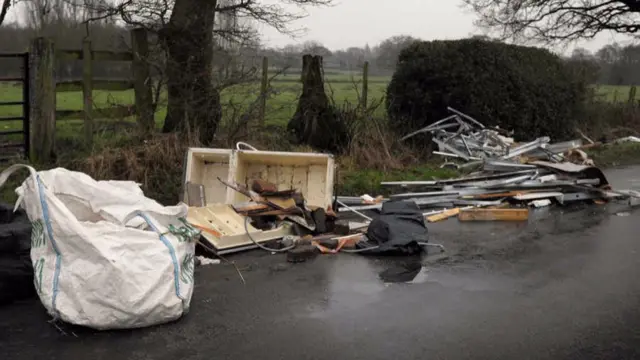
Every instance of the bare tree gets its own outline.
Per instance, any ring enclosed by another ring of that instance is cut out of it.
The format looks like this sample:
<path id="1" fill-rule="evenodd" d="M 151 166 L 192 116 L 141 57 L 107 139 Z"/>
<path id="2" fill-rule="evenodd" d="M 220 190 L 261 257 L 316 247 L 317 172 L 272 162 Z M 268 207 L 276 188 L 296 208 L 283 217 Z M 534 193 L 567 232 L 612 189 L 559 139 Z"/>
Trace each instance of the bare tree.
<path id="1" fill-rule="evenodd" d="M 419 39 L 406 35 L 400 35 L 398 36 L 393 36 L 383 41 L 379 44 L 377 49 L 378 55 L 375 61 L 377 66 L 382 69 L 390 70 L 394 69 L 398 60 L 398 57 L 401 51 L 412 43 Z"/>
<path id="2" fill-rule="evenodd" d="M 318 41 L 313 40 L 309 40 L 302 44 L 302 52 L 305 54 L 309 54 L 317 56 L 328 57 L 332 55 L 331 51 L 321 43 Z"/>
<path id="3" fill-rule="evenodd" d="M 585 38 L 591 38 L 603 31 L 611 31 L 623 34 L 636 34 L 640 28 L 640 1 L 633 0 L 484 0 L 464 0 L 465 4 L 476 12 L 479 16 L 478 25 L 488 29 L 498 31 L 503 39 L 528 40 L 547 42 L 570 41 Z"/>
<path id="4" fill-rule="evenodd" d="M 5 19 L 9 9 L 11 6 L 11 0 L 3 0 L 2 5 L 0 8 L 0 24 L 1 26 Z"/>
<path id="5" fill-rule="evenodd" d="M 178 131 L 186 133 L 196 130 L 202 142 L 206 144 L 212 141 L 221 117 L 220 94 L 214 83 L 213 67 L 216 44 L 216 37 L 227 39 L 245 39 L 255 35 L 250 26 L 242 26 L 240 19 L 263 22 L 282 32 L 293 33 L 288 24 L 307 15 L 301 11 L 292 11 L 291 7 L 302 9 L 306 6 L 330 5 L 333 0 L 176 0 L 124 0 L 116 6 L 107 6 L 100 10 L 102 17 L 117 16 L 130 25 L 147 27 L 157 31 L 160 40 L 167 53 L 166 69 L 168 98 L 167 113 L 163 128 L 164 133 Z M 234 26 L 216 26 L 222 23 L 230 23 Z"/>

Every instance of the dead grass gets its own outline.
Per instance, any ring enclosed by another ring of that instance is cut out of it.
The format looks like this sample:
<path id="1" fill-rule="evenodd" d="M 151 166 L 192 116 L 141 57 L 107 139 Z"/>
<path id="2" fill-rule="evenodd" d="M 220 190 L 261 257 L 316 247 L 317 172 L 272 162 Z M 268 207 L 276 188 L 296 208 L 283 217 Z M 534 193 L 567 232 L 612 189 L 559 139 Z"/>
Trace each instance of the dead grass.
<path id="1" fill-rule="evenodd" d="M 637 102 L 608 102 L 594 99 L 587 104 L 585 116 L 580 122 L 581 130 L 586 134 L 595 140 L 613 140 L 617 138 L 631 135 L 638 136 L 640 133 L 640 104 Z"/>
<path id="2" fill-rule="evenodd" d="M 147 196 L 154 199 L 163 204 L 176 204 L 179 200 L 182 184 L 183 163 L 188 146 L 197 146 L 197 143 L 183 139 L 174 134 L 162 134 L 136 144 L 131 144 L 115 148 L 106 148 L 85 158 L 73 161 L 69 166 L 74 170 L 83 172 L 98 180 L 130 180 L 138 182 Z"/>
<path id="3" fill-rule="evenodd" d="M 89 154 L 71 151 L 75 144 L 65 144 L 65 154 L 56 165 L 83 172 L 98 180 L 130 180 L 138 182 L 147 196 L 167 205 L 172 205 L 178 202 L 182 187 L 182 179 L 186 150 L 191 146 L 201 146 L 197 142 L 171 134 L 158 134 L 147 140 L 138 140 L 134 134 L 114 140 L 114 146 L 103 146 L 94 148 Z M 353 130 L 354 136 L 345 153 L 337 156 L 340 195 L 359 195 L 366 192 L 375 194 L 382 193 L 379 182 L 386 179 L 427 179 L 450 176 L 451 171 L 441 170 L 435 166 L 420 164 L 420 159 L 413 155 L 413 151 L 399 142 L 397 137 L 388 128 L 384 121 L 370 117 L 357 119 L 366 125 Z M 234 148 L 237 141 L 244 141 L 261 150 L 281 151 L 314 152 L 309 146 L 293 144 L 282 127 L 260 127 L 256 125 L 241 129 L 231 123 L 220 129 L 213 147 Z"/>
<path id="4" fill-rule="evenodd" d="M 594 161 L 597 166 L 604 167 L 634 165 L 640 163 L 640 144 L 638 143 L 628 142 L 630 143 L 610 144 L 596 148 L 590 149 L 587 151 L 589 155 Z"/>

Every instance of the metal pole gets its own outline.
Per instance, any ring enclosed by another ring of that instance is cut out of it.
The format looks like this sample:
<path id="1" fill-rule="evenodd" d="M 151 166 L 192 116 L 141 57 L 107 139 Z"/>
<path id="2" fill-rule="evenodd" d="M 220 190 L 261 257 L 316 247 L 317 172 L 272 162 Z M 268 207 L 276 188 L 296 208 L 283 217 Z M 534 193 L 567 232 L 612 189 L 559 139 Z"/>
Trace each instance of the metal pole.
<path id="1" fill-rule="evenodd" d="M 373 220 L 372 218 L 367 216 L 352 208 L 346 205 L 342 202 L 338 200 L 337 199 L 337 203 L 355 213 L 368 220 L 368 221 L 372 221 Z"/>

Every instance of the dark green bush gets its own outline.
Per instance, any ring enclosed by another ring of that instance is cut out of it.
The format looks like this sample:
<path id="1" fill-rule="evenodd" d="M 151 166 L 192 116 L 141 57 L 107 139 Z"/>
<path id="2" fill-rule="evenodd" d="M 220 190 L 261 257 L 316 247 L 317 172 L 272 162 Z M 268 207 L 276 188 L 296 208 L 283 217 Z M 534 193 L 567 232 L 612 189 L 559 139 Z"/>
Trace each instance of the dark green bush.
<path id="1" fill-rule="evenodd" d="M 515 136 L 521 140 L 546 135 L 556 140 L 572 137 L 576 123 L 583 115 L 587 84 L 559 57 L 544 49 L 511 45 L 498 42 L 472 39 L 449 41 L 416 42 L 401 52 L 396 70 L 387 90 L 387 111 L 394 128 L 405 132 L 425 126 L 449 115 L 447 105 L 470 115 L 489 126 L 498 125 L 502 128 L 515 131 Z"/>

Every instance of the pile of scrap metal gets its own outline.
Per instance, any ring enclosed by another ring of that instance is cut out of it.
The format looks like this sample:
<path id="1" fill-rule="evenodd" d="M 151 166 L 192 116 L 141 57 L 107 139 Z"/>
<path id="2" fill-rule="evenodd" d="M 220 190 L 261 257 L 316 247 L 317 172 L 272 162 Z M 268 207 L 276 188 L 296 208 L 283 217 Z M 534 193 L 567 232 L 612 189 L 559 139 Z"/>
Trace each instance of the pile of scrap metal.
<path id="1" fill-rule="evenodd" d="M 496 220 L 527 221 L 530 207 L 544 207 L 556 203 L 563 205 L 579 201 L 602 203 L 613 200 L 629 201 L 630 205 L 637 205 L 640 193 L 630 190 L 613 190 L 602 171 L 596 167 L 565 162 L 560 163 L 538 160 L 523 164 L 504 161 L 485 159 L 483 171 L 469 174 L 465 177 L 443 180 L 381 182 L 383 186 L 399 187 L 405 189 L 410 187 L 422 190 L 394 194 L 388 199 L 373 199 L 367 195 L 360 198 L 354 197 L 338 197 L 343 206 L 338 212 L 359 212 L 367 210 L 381 209 L 385 201 L 398 200 L 415 202 L 421 208 L 430 210 L 423 213 L 430 222 L 439 221 L 457 215 L 460 221 L 483 220 Z"/>
<path id="2" fill-rule="evenodd" d="M 612 190 L 606 178 L 581 149 L 597 145 L 582 134 L 589 144 L 583 146 L 582 139 L 552 144 L 549 137 L 542 137 L 524 144 L 516 144 L 509 134 L 498 128 L 491 130 L 475 119 L 453 108 L 448 108 L 452 115 L 405 136 L 404 140 L 421 133 L 429 133 L 440 150 L 433 153 L 455 159 L 459 162 L 447 162 L 442 166 L 453 166 L 461 170 L 475 171 L 464 177 L 446 180 L 382 182 L 382 186 L 413 187 L 412 191 L 403 193 L 397 192 L 388 199 L 366 195 L 359 197 L 339 197 L 340 212 L 352 212 L 363 215 L 361 211 L 382 209 L 386 201 L 394 200 L 415 202 L 421 208 L 429 208 L 423 213 L 429 221 L 439 221 L 456 215 L 461 220 L 502 220 L 523 221 L 528 220 L 528 206 L 543 207 L 555 203 L 564 204 L 579 201 L 603 202 L 621 199 L 636 202 L 640 194 L 631 190 L 621 191 Z"/>
<path id="3" fill-rule="evenodd" d="M 406 135 L 402 140 L 426 133 L 430 134 L 433 142 L 438 145 L 438 151 L 433 151 L 434 154 L 465 161 L 464 165 L 448 161 L 442 166 L 450 166 L 458 168 L 470 168 L 482 165 L 485 159 L 504 160 L 499 166 L 509 167 L 512 162 L 520 163 L 536 159 L 559 163 L 569 160 L 585 165 L 594 165 L 582 149 L 597 145 L 584 135 L 581 136 L 589 142 L 584 145 L 582 139 L 550 144 L 551 139 L 547 137 L 542 137 L 527 143 L 517 144 L 508 132 L 497 127 L 492 129 L 487 127 L 472 117 L 457 110 L 449 107 L 451 115 L 428 126 Z"/>
<path id="4" fill-rule="evenodd" d="M 200 243 L 203 248 L 218 255 L 258 248 L 275 253 L 286 252 L 288 261 L 297 262 L 319 253 L 356 252 L 370 254 L 397 250 L 401 253 L 414 253 L 428 246 L 426 225 L 417 205 L 403 202 L 399 208 L 387 205 L 386 213 L 387 217 L 381 216 L 379 221 L 360 223 L 338 221 L 333 209 L 334 161 L 332 155 L 312 153 L 294 153 L 244 150 L 189 148 L 185 168 L 183 201 L 190 205 L 187 220 L 190 224 L 201 231 Z M 421 221 L 405 224 L 403 218 L 412 214 Z M 412 229 L 410 234 L 403 234 L 405 228 Z M 393 231 L 387 231 L 389 223 Z M 400 212 L 404 217 L 396 216 Z"/>

